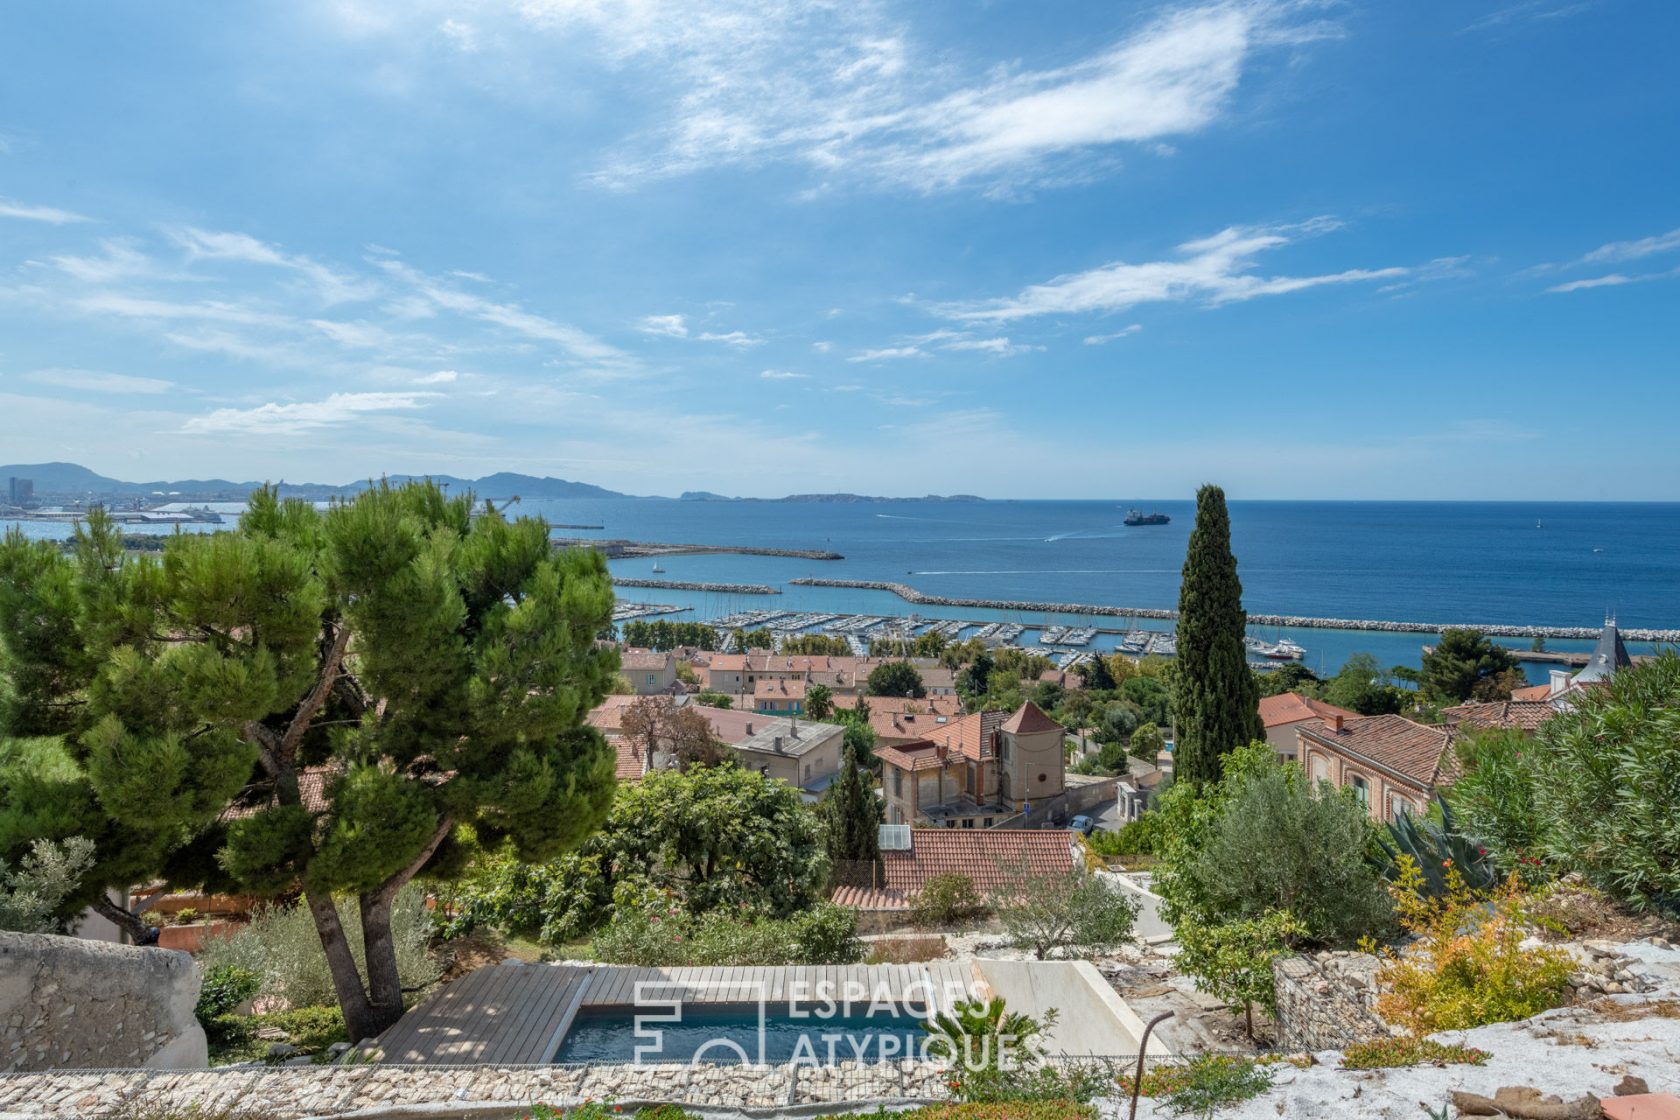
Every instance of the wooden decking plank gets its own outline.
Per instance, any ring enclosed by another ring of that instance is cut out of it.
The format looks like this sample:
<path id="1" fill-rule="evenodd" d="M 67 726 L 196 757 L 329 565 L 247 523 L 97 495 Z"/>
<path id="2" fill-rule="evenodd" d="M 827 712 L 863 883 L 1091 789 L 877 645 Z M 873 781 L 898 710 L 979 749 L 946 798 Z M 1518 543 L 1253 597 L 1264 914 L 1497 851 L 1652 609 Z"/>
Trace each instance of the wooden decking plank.
<path id="1" fill-rule="evenodd" d="M 496 1046 L 486 1049 L 485 1061 L 521 1064 L 541 1060 L 528 1052 L 552 1032 L 553 1021 L 558 1017 L 570 992 L 570 969 L 541 965 L 542 971 L 530 984 L 517 1018 L 503 1033 Z"/>
<path id="2" fill-rule="evenodd" d="M 585 1000 L 595 978 L 593 973 L 580 970 L 580 974 L 575 978 L 573 990 L 539 1056 L 532 1060 L 538 1062 L 552 1062 L 557 1057 L 561 1045 Z"/>

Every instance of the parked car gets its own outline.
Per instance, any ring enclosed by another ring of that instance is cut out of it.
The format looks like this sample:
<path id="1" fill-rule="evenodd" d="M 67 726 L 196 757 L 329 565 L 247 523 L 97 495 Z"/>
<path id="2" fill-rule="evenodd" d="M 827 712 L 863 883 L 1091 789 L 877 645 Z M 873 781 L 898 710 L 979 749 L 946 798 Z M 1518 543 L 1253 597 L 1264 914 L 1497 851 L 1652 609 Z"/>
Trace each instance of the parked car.
<path id="1" fill-rule="evenodd" d="M 1073 817 L 1069 824 L 1070 828 L 1079 832 L 1084 836 L 1088 836 L 1097 829 L 1097 824 L 1091 817 L 1081 814 Z"/>

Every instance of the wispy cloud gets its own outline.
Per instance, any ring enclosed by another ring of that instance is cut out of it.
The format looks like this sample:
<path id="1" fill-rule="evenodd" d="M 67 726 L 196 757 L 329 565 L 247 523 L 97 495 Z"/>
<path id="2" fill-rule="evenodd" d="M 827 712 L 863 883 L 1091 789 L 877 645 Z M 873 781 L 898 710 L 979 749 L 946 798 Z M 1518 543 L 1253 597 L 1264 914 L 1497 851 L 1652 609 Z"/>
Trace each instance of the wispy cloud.
<path id="1" fill-rule="evenodd" d="M 1617 263 L 1640 259 L 1658 254 L 1680 251 L 1680 228 L 1661 234 L 1634 240 L 1611 242 L 1587 253 L 1580 259 L 1580 263 L 1589 264 Z"/>
<path id="2" fill-rule="evenodd" d="M 537 52 L 563 45 L 617 75 L 634 74 L 639 98 L 654 102 L 659 119 L 617 144 L 591 178 L 612 187 L 724 165 L 791 161 L 807 167 L 823 180 L 848 178 L 927 193 L 972 185 L 1002 191 L 1078 176 L 1092 166 L 1112 166 L 1118 145 L 1158 152 L 1162 141 L 1202 132 L 1229 111 L 1244 75 L 1258 55 L 1340 33 L 1299 0 L 1213 0 L 1148 17 L 1081 57 L 1035 67 L 1010 56 L 966 57 L 918 42 L 909 18 L 878 0 L 760 0 L 523 0 L 462 10 L 414 0 L 334 0 L 335 25 L 347 34 L 401 36 L 480 52 L 503 51 L 513 71 L 527 71 Z M 413 78 L 398 85 L 416 93 L 430 86 Z"/>
<path id="3" fill-rule="evenodd" d="M 24 379 L 35 383 L 82 392 L 151 395 L 162 394 L 175 388 L 174 383 L 168 380 L 80 369 L 42 369 L 23 374 Z"/>
<path id="4" fill-rule="evenodd" d="M 50 206 L 30 204 L 13 199 L 0 197 L 0 218 L 10 218 L 59 225 L 92 221 L 88 217 L 71 211 Z"/>
<path id="5" fill-rule="evenodd" d="M 1461 33 L 1467 33 L 1505 28 L 1515 24 L 1530 22 L 1545 22 L 1571 17 L 1587 11 L 1596 6 L 1594 0 L 1519 0 L 1519 2 L 1503 6 L 1480 17 L 1461 29 Z"/>
<path id="6" fill-rule="evenodd" d="M 856 363 L 861 363 L 924 357 L 927 353 L 919 347 L 914 345 L 895 347 L 887 347 L 868 349 L 851 356 L 846 360 Z"/>
<path id="7" fill-rule="evenodd" d="M 1143 328 L 1141 324 L 1133 323 L 1117 331 L 1086 336 L 1082 341 L 1087 345 L 1100 345 L 1141 332 Z"/>
<path id="8" fill-rule="evenodd" d="M 809 374 L 785 370 L 766 369 L 761 372 L 760 378 L 765 380 L 776 381 L 809 380 Z"/>
<path id="9" fill-rule="evenodd" d="M 189 226 L 180 226 L 167 231 L 170 237 L 187 252 L 189 260 L 233 261 L 279 268 L 291 271 L 306 279 L 326 303 L 335 303 L 371 298 L 378 289 L 366 281 L 321 264 L 304 255 L 289 253 L 244 233 L 209 231 Z"/>
<path id="10" fill-rule="evenodd" d="M 1218 305 L 1319 287 L 1407 276 L 1405 267 L 1359 268 L 1306 276 L 1260 276 L 1253 273 L 1257 256 L 1303 238 L 1340 228 L 1334 219 L 1320 218 L 1299 224 L 1256 227 L 1232 226 L 1210 237 L 1183 243 L 1174 259 L 1138 263 L 1116 262 L 1028 287 L 1013 297 L 944 305 L 938 310 L 955 320 L 1001 322 L 1045 315 L 1123 311 L 1146 303 L 1191 301 Z"/>
<path id="11" fill-rule="evenodd" d="M 187 433 L 236 433 L 256 435 L 291 435 L 317 429 L 353 423 L 370 413 L 413 410 L 425 407 L 427 400 L 440 394 L 430 392 L 354 392 L 333 394 L 321 401 L 283 403 L 271 402 L 247 409 L 224 408 L 188 419 L 181 430 Z"/>
<path id="12" fill-rule="evenodd" d="M 1615 287 L 1680 277 L 1680 266 L 1673 269 L 1663 271 L 1630 275 L 1621 273 L 1614 273 L 1557 284 L 1545 289 L 1549 293 L 1566 293 L 1608 287 Z"/>
<path id="13" fill-rule="evenodd" d="M 637 329 L 643 333 L 674 338 L 686 338 L 689 334 L 684 315 L 676 314 L 647 316 L 640 320 Z"/>
<path id="14" fill-rule="evenodd" d="M 605 371 L 624 371 L 631 365 L 628 355 L 583 330 L 525 310 L 516 304 L 496 302 L 452 287 L 391 257 L 378 257 L 374 263 L 391 276 L 405 283 L 422 302 L 421 308 L 437 308 L 498 326 L 526 338 L 553 344 L 578 361 L 593 364 Z"/>
<path id="15" fill-rule="evenodd" d="M 106 284 L 137 277 L 158 275 L 160 271 L 156 261 L 140 250 L 133 238 L 108 238 L 101 241 L 99 254 L 62 254 L 49 257 L 48 262 L 56 269 L 80 281 L 95 284 Z"/>
<path id="16" fill-rule="evenodd" d="M 1024 353 L 1041 347 L 1013 343 L 1009 337 L 990 337 L 986 338 L 962 339 L 953 340 L 942 345 L 943 350 L 980 352 L 1000 357 Z"/>
<path id="17" fill-rule="evenodd" d="M 749 335 L 739 330 L 724 333 L 704 332 L 697 336 L 699 341 L 719 343 L 741 348 L 748 348 L 761 345 L 765 339 Z"/>

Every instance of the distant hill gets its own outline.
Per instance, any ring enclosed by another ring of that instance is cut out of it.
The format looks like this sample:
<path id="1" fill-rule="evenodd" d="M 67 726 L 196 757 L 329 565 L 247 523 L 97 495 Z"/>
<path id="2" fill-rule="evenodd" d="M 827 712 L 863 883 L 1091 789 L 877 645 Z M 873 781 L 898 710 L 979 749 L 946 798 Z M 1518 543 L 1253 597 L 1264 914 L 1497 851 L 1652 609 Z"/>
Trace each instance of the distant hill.
<path id="1" fill-rule="evenodd" d="M 877 496 L 848 493 L 796 494 L 778 498 L 733 498 L 706 491 L 687 491 L 680 495 L 679 500 L 686 501 L 718 502 L 723 501 L 809 503 L 868 503 L 891 502 L 981 502 L 987 499 L 971 495 L 964 495 L 909 497 Z"/>
<path id="2" fill-rule="evenodd" d="M 256 481 L 235 482 L 221 479 L 132 482 L 106 477 L 80 465 L 68 463 L 0 465 L 0 479 L 15 477 L 32 479 L 37 496 L 72 495 L 147 495 L 158 493 L 200 497 L 215 495 L 243 496 L 263 485 Z M 470 489 L 480 497 L 505 499 L 515 496 L 526 498 L 622 498 L 631 496 L 586 483 L 506 472 L 499 472 L 474 481 L 445 475 L 427 476 L 457 492 Z M 344 484 L 290 483 L 282 480 L 277 484 L 284 495 L 325 496 L 354 494 L 370 485 L 366 479 Z M 394 475 L 389 481 L 401 482 L 422 476 Z"/>

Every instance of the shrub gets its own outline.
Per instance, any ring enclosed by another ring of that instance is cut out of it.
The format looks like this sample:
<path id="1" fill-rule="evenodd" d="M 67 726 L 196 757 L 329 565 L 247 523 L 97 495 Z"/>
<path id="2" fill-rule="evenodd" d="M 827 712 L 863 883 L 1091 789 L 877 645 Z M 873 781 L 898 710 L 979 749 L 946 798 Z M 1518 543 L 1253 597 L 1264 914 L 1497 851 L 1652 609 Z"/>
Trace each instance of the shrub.
<path id="1" fill-rule="evenodd" d="M 1016 893 L 996 907 L 1010 947 L 1032 951 L 1040 961 L 1055 953 L 1069 956 L 1088 957 L 1110 951 L 1130 941 L 1139 903 L 1093 874 L 1034 874 L 1022 869 L 1014 878 Z"/>
<path id="2" fill-rule="evenodd" d="M 1276 992 L 1271 964 L 1275 958 L 1289 952 L 1290 941 L 1303 935 L 1304 927 L 1286 912 L 1271 911 L 1261 917 L 1208 926 L 1192 921 L 1182 922 L 1176 931 L 1181 948 L 1175 962 L 1179 970 L 1196 979 L 1198 988 L 1214 997 L 1243 1007 L 1247 1034 L 1251 1041 L 1254 1037 L 1253 1004 L 1260 1003 L 1269 1014 L 1276 1015 Z"/>
<path id="3" fill-rule="evenodd" d="M 1205 1054 L 1183 1063 L 1158 1065 L 1145 1072 L 1139 1095 L 1164 1100 L 1173 1113 L 1207 1115 L 1219 1108 L 1242 1103 L 1264 1092 L 1271 1084 L 1273 1073 L 1269 1063 L 1243 1056 L 1219 1054 Z M 1130 1095 L 1135 1079 L 1129 1074 L 1122 1074 L 1117 1079 L 1122 1092 Z"/>
<path id="4" fill-rule="evenodd" d="M 1364 858 L 1374 828 L 1364 807 L 1349 794 L 1322 785 L 1315 791 L 1299 767 L 1278 765 L 1270 747 L 1261 743 L 1225 756 L 1226 776 L 1200 800 L 1188 783 L 1173 788 L 1166 805 L 1170 872 L 1156 877 L 1158 891 L 1167 899 L 1166 915 L 1176 928 L 1187 920 L 1209 926 L 1260 917 L 1270 911 L 1288 911 L 1304 930 L 1299 940 L 1312 944 L 1349 944 L 1363 936 L 1387 931 L 1392 925 L 1393 905 L 1376 870 Z"/>
<path id="5" fill-rule="evenodd" d="M 774 919 L 747 910 L 713 911 L 699 917 L 690 916 L 669 894 L 656 893 L 648 898 L 625 902 L 591 942 L 597 961 L 651 967 L 698 966 L 710 967 L 803 964 L 847 964 L 860 960 L 864 945 L 856 936 L 856 918 L 851 912 L 828 903 L 788 919 Z"/>
<path id="6" fill-rule="evenodd" d="M 526 863 L 507 853 L 486 859 L 450 893 L 453 911 L 444 929 L 445 936 L 456 936 L 487 926 L 505 933 L 533 936 L 548 944 L 564 944 L 584 936 L 605 918 L 611 903 L 611 883 L 601 872 L 602 855 L 593 839 L 577 850 L 549 863 Z"/>
<path id="7" fill-rule="evenodd" d="M 1680 655 L 1670 651 L 1647 663 L 1620 670 L 1606 683 L 1583 690 L 1566 710 L 1544 723 L 1534 751 L 1525 751 L 1523 761 L 1532 764 L 1541 845 L 1548 862 L 1581 872 L 1590 882 L 1635 907 L 1680 913 L 1680 830 L 1674 824 L 1680 777 Z"/>
<path id="8" fill-rule="evenodd" d="M 235 965 L 224 965 L 204 968 L 200 994 L 195 1009 L 195 1016 L 204 1028 L 210 1045 L 219 1048 L 242 1040 L 249 1033 L 246 1019 L 232 1014 L 239 1005 L 257 995 L 261 987 L 261 977 L 254 971 Z"/>
<path id="9" fill-rule="evenodd" d="M 1482 1066 L 1492 1056 L 1486 1051 L 1457 1044 L 1444 1044 L 1426 1038 L 1405 1037 L 1370 1041 L 1349 1046 L 1343 1053 L 1342 1069 L 1367 1069 L 1408 1067 L 1426 1064 L 1439 1065 L 1462 1064 Z"/>
<path id="10" fill-rule="evenodd" d="M 932 876 L 911 901 L 911 920 L 919 926 L 930 927 L 959 926 L 986 914 L 987 908 L 972 878 L 965 874 L 953 872 Z"/>
<path id="11" fill-rule="evenodd" d="M 1532 882 L 1538 870 L 1538 853 L 1543 849 L 1544 827 L 1536 801 L 1534 766 L 1538 744 L 1520 731 L 1483 731 L 1460 742 L 1456 748 L 1461 774 L 1446 794 L 1446 802 L 1454 810 L 1466 832 L 1478 838 L 1500 870 L 1507 873 L 1518 870 Z"/>
<path id="12" fill-rule="evenodd" d="M 1378 979 L 1384 990 L 1376 1009 L 1385 1019 L 1420 1037 L 1444 1030 L 1463 1030 L 1494 1023 L 1525 1019 L 1560 1004 L 1573 968 L 1569 957 L 1555 948 L 1522 948 L 1525 934 L 1520 907 L 1520 882 L 1514 877 L 1488 900 L 1472 894 L 1454 868 L 1447 868 L 1448 893 L 1437 898 L 1424 892 L 1422 876 L 1407 856 L 1402 858 L 1402 876 L 1395 890 L 1402 925 L 1421 940 L 1402 954 L 1390 951 Z"/>
<path id="13" fill-rule="evenodd" d="M 1159 816 L 1152 812 L 1145 812 L 1142 816 L 1113 831 L 1096 830 L 1087 838 L 1091 846 L 1098 854 L 1109 857 L 1115 857 L 1157 854 L 1157 844 L 1162 840 L 1162 829 Z"/>
<path id="14" fill-rule="evenodd" d="M 269 906 L 253 914 L 250 922 L 229 937 L 209 941 L 198 956 L 205 971 L 225 966 L 237 966 L 260 977 L 259 995 L 279 999 L 294 1008 L 337 1003 L 324 951 L 308 908 L 302 904 Z M 440 972 L 427 951 L 434 926 L 421 888 L 413 883 L 398 894 L 392 910 L 392 936 L 396 949 L 399 974 L 405 988 L 422 988 L 436 980 Z M 359 908 L 341 901 L 338 910 L 351 950 L 364 974 Z"/>
<path id="15" fill-rule="evenodd" d="M 881 1107 L 869 1120 L 1096 1120 L 1098 1114 L 1091 1105 L 1070 1099 L 1042 1099 L 1038 1100 L 999 1102 L 961 1102 L 930 1105 L 908 1111 L 896 1111 Z"/>
<path id="16" fill-rule="evenodd" d="M 9 869 L 4 861 L 0 859 L 0 930 L 29 933 L 57 932 L 61 925 L 54 915 L 78 889 L 83 877 L 95 862 L 95 845 L 84 837 L 71 837 L 60 843 L 42 839 L 36 839 L 16 870 Z"/>
<path id="17" fill-rule="evenodd" d="M 931 1037 L 925 1052 L 933 1059 L 952 1063 L 948 1083 L 953 1093 L 969 1101 L 1001 1101 L 1069 1096 L 1062 1078 L 1041 1066 L 1044 1050 L 1040 1039 L 1056 1020 L 1054 1008 L 1041 1019 L 1007 1010 L 1003 998 L 956 1003 L 921 1024 Z"/>

